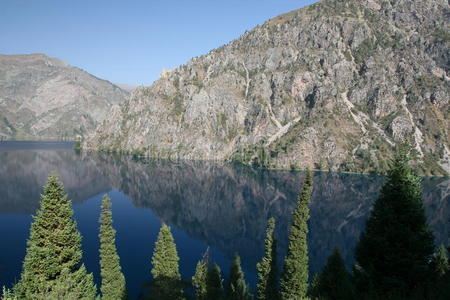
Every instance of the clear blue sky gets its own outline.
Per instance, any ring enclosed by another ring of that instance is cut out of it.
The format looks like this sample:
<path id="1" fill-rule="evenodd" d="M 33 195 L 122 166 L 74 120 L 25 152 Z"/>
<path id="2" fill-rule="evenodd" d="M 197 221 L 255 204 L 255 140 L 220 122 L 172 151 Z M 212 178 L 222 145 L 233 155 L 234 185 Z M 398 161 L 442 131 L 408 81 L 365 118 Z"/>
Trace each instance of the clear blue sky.
<path id="1" fill-rule="evenodd" d="M 238 37 L 244 32 L 272 17 L 317 2 L 313 0 L 229 0 L 225 1 L 203 0 L 114 1 L 98 0 L 0 0 L 0 54 L 42 53 L 62 59 L 95 75 L 113 82 L 141 85 L 148 85 L 158 77 L 162 69 L 169 69 L 184 63 L 192 57 L 201 55 Z"/>

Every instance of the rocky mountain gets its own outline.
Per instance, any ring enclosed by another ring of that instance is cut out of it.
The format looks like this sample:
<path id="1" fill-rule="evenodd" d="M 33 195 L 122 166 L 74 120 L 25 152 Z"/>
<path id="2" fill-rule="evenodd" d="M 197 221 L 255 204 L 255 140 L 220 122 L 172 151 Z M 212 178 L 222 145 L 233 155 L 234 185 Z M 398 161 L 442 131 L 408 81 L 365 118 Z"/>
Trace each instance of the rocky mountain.
<path id="1" fill-rule="evenodd" d="M 71 66 L 63 61 L 40 54 L 32 54 L 30 55 L 0 55 L 0 138 L 33 139 L 39 138 L 46 139 L 70 139 L 79 138 L 93 132 L 97 125 L 105 119 L 109 110 L 113 104 L 119 104 L 130 94 L 107 81 L 98 78 L 78 68 Z"/>
<path id="2" fill-rule="evenodd" d="M 110 117 L 83 146 L 87 149 L 101 149 L 111 151 L 127 151 L 152 156 L 212 160 L 233 160 L 255 165 L 280 168 L 309 168 L 354 171 L 384 171 L 396 145 L 407 143 L 416 149 L 418 166 L 423 174 L 445 174 L 450 172 L 449 128 L 450 122 L 450 50 L 450 8 L 448 0 L 322 0 L 313 5 L 273 18 L 226 45 L 170 71 L 165 71 L 152 86 L 137 88 L 126 102 L 113 108 Z"/>

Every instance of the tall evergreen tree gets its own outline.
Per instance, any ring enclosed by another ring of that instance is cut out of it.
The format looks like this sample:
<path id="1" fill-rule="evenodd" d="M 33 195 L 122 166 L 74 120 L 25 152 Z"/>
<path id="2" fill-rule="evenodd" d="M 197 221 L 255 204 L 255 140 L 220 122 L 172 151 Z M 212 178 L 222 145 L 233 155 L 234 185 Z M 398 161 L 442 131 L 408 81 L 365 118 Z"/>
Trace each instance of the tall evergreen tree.
<path id="1" fill-rule="evenodd" d="M 225 294 L 224 296 L 223 280 L 221 276 L 221 272 L 220 267 L 216 264 L 214 264 L 213 267 L 208 270 L 207 281 L 207 299 L 210 300 L 219 300 L 224 299 Z"/>
<path id="2" fill-rule="evenodd" d="M 18 300 L 18 298 L 14 296 L 13 292 L 5 287 L 3 287 L 2 290 L 2 294 L 0 295 L 0 299 L 5 300 Z"/>
<path id="3" fill-rule="evenodd" d="M 233 300 L 246 300 L 251 298 L 248 286 L 245 281 L 244 274 L 241 267 L 241 261 L 239 255 L 236 253 L 233 258 L 233 260 L 230 268 L 230 272 L 228 284 L 228 299 Z"/>
<path id="4" fill-rule="evenodd" d="M 209 255 L 209 250 L 207 250 L 204 255 L 202 259 L 197 263 L 194 276 L 192 278 L 192 283 L 195 290 L 196 298 L 196 299 L 201 300 L 206 300 L 207 298 L 207 279 L 208 275 Z"/>
<path id="5" fill-rule="evenodd" d="M 450 268 L 448 260 L 448 257 L 447 250 L 442 244 L 438 249 L 433 258 L 432 263 L 435 275 L 438 279 L 444 277 L 448 272 Z"/>
<path id="6" fill-rule="evenodd" d="M 58 294 L 77 294 L 78 299 L 93 299 L 96 294 L 96 288 L 93 282 L 92 274 L 87 274 L 85 267 L 81 263 L 82 256 L 81 243 L 81 236 L 77 229 L 77 225 L 73 217 L 73 212 L 70 201 L 64 191 L 63 186 L 55 175 L 51 175 L 44 187 L 44 192 L 41 196 L 40 208 L 37 212 L 31 227 L 21 279 L 14 288 L 15 295 L 20 299 L 49 299 L 54 287 L 58 286 Z M 64 285 L 60 284 L 64 278 Z"/>
<path id="7" fill-rule="evenodd" d="M 179 258 L 177 252 L 175 243 L 169 227 L 165 224 L 163 224 L 160 230 L 155 246 L 152 258 L 152 265 L 153 267 L 151 271 L 153 278 L 152 286 L 150 295 L 151 299 L 166 300 L 173 300 L 184 299 L 183 290 L 180 273 L 179 272 Z"/>
<path id="8" fill-rule="evenodd" d="M 268 222 L 266 233 L 264 258 L 263 256 L 262 261 L 257 264 L 258 277 L 257 290 L 257 298 L 261 300 L 268 300 L 277 299 L 278 294 L 277 287 L 277 257 L 276 250 L 277 246 L 276 240 L 274 236 L 275 224 L 275 218 L 270 218 Z"/>
<path id="9" fill-rule="evenodd" d="M 450 299 L 450 266 L 449 266 L 447 250 L 442 244 L 438 249 L 434 256 L 431 264 L 434 274 L 433 282 L 431 285 L 431 292 L 429 296 L 430 299 Z"/>
<path id="10" fill-rule="evenodd" d="M 308 169 L 306 176 L 305 181 L 300 194 L 297 207 L 293 213 L 292 222 L 289 239 L 288 249 L 284 264 L 283 275 L 280 285 L 281 290 L 280 293 L 281 299 L 305 299 L 308 288 L 308 247 L 307 242 L 308 226 L 307 222 L 309 218 L 309 205 L 311 200 L 313 184 L 312 173 Z"/>
<path id="11" fill-rule="evenodd" d="M 99 298 L 95 298 L 95 289 L 93 290 L 92 276 L 86 276 L 86 271 L 83 265 L 77 272 L 71 272 L 68 268 L 64 268 L 61 273 L 59 277 L 53 283 L 51 291 L 46 294 L 45 297 L 46 300 L 78 299 L 91 300 Z"/>
<path id="12" fill-rule="evenodd" d="M 121 271 L 120 260 L 116 250 L 115 239 L 116 232 L 113 227 L 113 223 L 110 198 L 106 195 L 104 195 L 101 207 L 101 213 L 99 221 L 100 225 L 100 231 L 99 235 L 100 243 L 100 258 L 101 280 L 102 278 L 101 287 L 102 299 L 109 300 L 117 300 L 126 299 L 126 289 L 125 278 Z"/>
<path id="13" fill-rule="evenodd" d="M 391 168 L 388 173 L 387 180 L 382 188 L 381 193 L 375 203 L 370 217 L 367 222 L 365 231 L 361 235 L 356 251 L 356 259 L 359 277 L 363 280 L 358 280 L 361 291 L 371 288 L 376 297 L 382 297 L 390 295 L 407 296 L 418 286 L 425 285 L 429 277 L 429 262 L 432 257 L 434 249 L 434 238 L 428 226 L 421 197 L 421 186 L 419 177 L 414 173 L 409 165 L 410 156 L 407 151 L 401 150 L 394 157 Z"/>
<path id="14" fill-rule="evenodd" d="M 343 260 L 338 249 L 335 249 L 331 256 L 329 257 L 326 265 L 321 273 L 315 278 L 311 294 L 314 299 L 342 300 L 349 300 L 354 298 L 354 289 L 353 289 L 351 277 L 346 268 Z"/>

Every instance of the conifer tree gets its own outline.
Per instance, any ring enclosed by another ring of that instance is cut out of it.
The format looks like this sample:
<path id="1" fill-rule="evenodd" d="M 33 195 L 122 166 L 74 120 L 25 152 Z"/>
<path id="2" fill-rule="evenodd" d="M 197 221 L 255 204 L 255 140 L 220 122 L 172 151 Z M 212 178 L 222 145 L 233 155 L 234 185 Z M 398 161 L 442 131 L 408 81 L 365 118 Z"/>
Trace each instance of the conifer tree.
<path id="1" fill-rule="evenodd" d="M 220 267 L 216 264 L 214 264 L 212 268 L 208 270 L 207 281 L 207 299 L 210 300 L 219 300 L 224 299 L 225 294 L 224 296 L 223 280 L 221 276 L 221 272 Z"/>
<path id="2" fill-rule="evenodd" d="M 100 243 L 100 253 L 101 287 L 102 299 L 107 300 L 117 300 L 126 299 L 126 289 L 125 278 L 121 271 L 120 260 L 116 250 L 115 239 L 116 232 L 113 227 L 113 223 L 110 198 L 106 195 L 104 195 L 101 207 L 101 213 L 99 221 L 100 225 L 100 231 L 99 235 Z"/>
<path id="3" fill-rule="evenodd" d="M 244 274 L 241 267 L 241 261 L 239 255 L 236 253 L 233 258 L 233 260 L 230 268 L 230 272 L 228 284 L 228 299 L 233 300 L 246 300 L 251 298 L 248 286 L 245 281 Z"/>
<path id="4" fill-rule="evenodd" d="M 388 172 L 387 181 L 383 186 L 380 194 L 374 205 L 371 215 L 366 224 L 366 229 L 361 235 L 359 243 L 356 249 L 356 259 L 358 271 L 359 289 L 365 291 L 370 288 L 377 298 L 393 295 L 407 297 L 413 292 L 416 287 L 426 285 L 430 274 L 429 262 L 432 257 L 434 249 L 434 238 L 428 226 L 421 197 L 421 186 L 419 177 L 414 173 L 409 165 L 410 156 L 407 151 L 401 150 L 394 157 L 391 168 Z"/>
<path id="5" fill-rule="evenodd" d="M 448 260 L 448 257 L 447 250 L 442 244 L 438 249 L 433 258 L 432 263 L 435 275 L 438 279 L 443 277 L 446 275 L 450 268 Z"/>
<path id="6" fill-rule="evenodd" d="M 431 285 L 431 291 L 428 299 L 450 299 L 450 266 L 449 266 L 447 250 L 442 244 L 438 249 L 434 256 L 431 264 L 433 271 L 434 275 L 433 282 Z"/>
<path id="7" fill-rule="evenodd" d="M 184 299 L 183 290 L 181 282 L 181 277 L 179 271 L 179 258 L 177 252 L 175 243 L 169 227 L 165 224 L 162 224 L 155 246 L 152 258 L 152 268 L 151 273 L 153 277 L 152 287 L 150 295 L 151 299 L 166 300 L 173 300 Z"/>
<path id="8" fill-rule="evenodd" d="M 349 300 L 354 298 L 354 290 L 352 284 L 351 277 L 346 268 L 343 260 L 338 249 L 335 249 L 331 256 L 329 258 L 322 272 L 315 278 L 312 290 L 312 295 L 314 299 L 344 300 Z"/>
<path id="9" fill-rule="evenodd" d="M 86 270 L 83 264 L 78 271 L 72 272 L 67 268 L 63 269 L 60 275 L 53 283 L 51 291 L 46 294 L 44 299 L 48 300 L 77 299 L 88 300 L 99 299 L 95 297 L 96 291 L 95 287 L 92 283 L 93 280 L 92 275 L 86 276 Z"/>
<path id="10" fill-rule="evenodd" d="M 297 207 L 293 214 L 288 247 L 287 255 L 285 259 L 282 279 L 280 285 L 280 295 L 281 299 L 305 299 L 308 288 L 308 247 L 307 242 L 308 226 L 307 222 L 309 218 L 309 206 L 311 199 L 313 185 L 312 174 L 308 169 L 306 176 L 305 181 L 300 194 Z"/>
<path id="11" fill-rule="evenodd" d="M 18 298 L 14 296 L 13 292 L 5 287 L 3 287 L 2 292 L 1 296 L 0 294 L 0 299 L 5 300 L 18 300 Z"/>
<path id="12" fill-rule="evenodd" d="M 77 294 L 78 299 L 93 299 L 96 294 L 96 288 L 93 282 L 92 274 L 87 274 L 85 267 L 81 263 L 82 258 L 81 237 L 74 219 L 70 201 L 64 191 L 63 186 L 55 175 L 51 175 L 44 187 L 44 192 L 41 196 L 40 207 L 35 216 L 30 231 L 30 237 L 28 241 L 21 279 L 14 288 L 14 294 L 20 299 L 49 299 L 56 286 L 59 294 Z"/>
<path id="13" fill-rule="evenodd" d="M 209 258 L 208 249 L 205 253 L 205 254 L 201 260 L 197 263 L 194 276 L 192 278 L 192 283 L 195 290 L 196 298 L 196 299 L 201 300 L 206 300 L 207 298 L 207 286 L 208 270 Z"/>
<path id="14" fill-rule="evenodd" d="M 277 267 L 276 240 L 274 236 L 275 224 L 275 219 L 270 217 L 268 224 L 266 232 L 265 247 L 264 258 L 263 256 L 262 261 L 257 264 L 258 277 L 257 290 L 257 298 L 261 300 L 266 300 L 277 299 L 278 292 L 277 289 Z"/>

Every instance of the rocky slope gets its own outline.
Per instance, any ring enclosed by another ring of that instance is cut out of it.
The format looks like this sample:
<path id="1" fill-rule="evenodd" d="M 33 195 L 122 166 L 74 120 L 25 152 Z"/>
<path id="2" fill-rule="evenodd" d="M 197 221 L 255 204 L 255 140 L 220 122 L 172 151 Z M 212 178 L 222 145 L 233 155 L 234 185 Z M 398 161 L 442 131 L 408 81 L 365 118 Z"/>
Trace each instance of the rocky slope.
<path id="1" fill-rule="evenodd" d="M 97 78 L 78 68 L 72 66 L 58 59 L 48 57 L 42 54 L 32 54 L 30 55 L 0 55 L 0 138 L 34 139 L 39 138 L 60 139 L 64 138 L 69 139 L 79 138 L 93 132 L 97 125 L 103 121 L 112 105 L 121 102 L 130 94 L 107 81 Z"/>
<path id="2" fill-rule="evenodd" d="M 382 171 L 387 169 L 386 161 L 398 143 L 408 143 L 417 150 L 417 163 L 424 174 L 444 174 L 450 172 L 449 127 L 450 69 L 450 8 L 447 0 L 323 0 L 315 4 L 272 19 L 250 31 L 230 43 L 173 70 L 164 72 L 152 86 L 137 88 L 127 102 L 112 109 L 111 116 L 83 146 L 88 149 L 125 150 L 154 156 L 192 159 L 235 160 L 263 166 L 288 168 L 293 167 L 356 171 Z"/>

